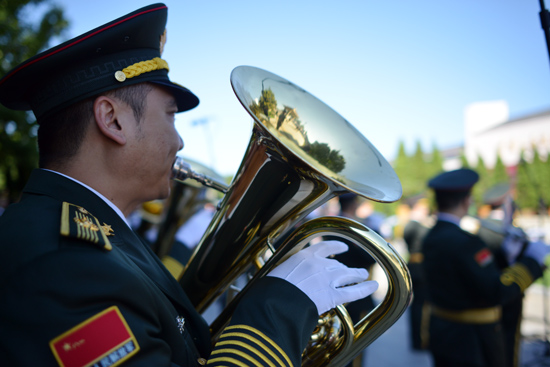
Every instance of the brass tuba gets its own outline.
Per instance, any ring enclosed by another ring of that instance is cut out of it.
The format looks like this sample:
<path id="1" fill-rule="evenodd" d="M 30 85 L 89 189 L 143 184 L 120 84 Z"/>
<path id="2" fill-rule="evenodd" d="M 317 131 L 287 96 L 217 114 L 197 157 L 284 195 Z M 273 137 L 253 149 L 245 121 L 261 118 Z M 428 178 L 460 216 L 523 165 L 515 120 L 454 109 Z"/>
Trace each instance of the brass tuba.
<path id="1" fill-rule="evenodd" d="M 322 102 L 298 86 L 274 74 L 255 67 L 239 66 L 231 72 L 231 84 L 238 99 L 255 121 L 247 150 L 234 179 L 228 188 L 211 223 L 185 268 L 180 283 L 199 312 L 203 311 L 237 279 L 247 276 L 252 279 L 210 326 L 215 340 L 228 321 L 239 298 L 256 279 L 264 275 L 287 256 L 308 244 L 313 238 L 329 234 L 349 240 L 371 255 L 386 273 L 389 286 L 384 300 L 355 326 L 341 305 L 323 316 L 329 324 L 320 324 L 319 329 L 333 329 L 331 336 L 317 330 L 303 356 L 303 366 L 344 366 L 387 329 L 402 315 L 411 300 L 412 288 L 409 272 L 403 260 L 391 245 L 370 229 L 354 221 L 337 217 L 318 218 L 302 223 L 307 215 L 330 199 L 349 191 L 378 202 L 392 202 L 398 200 L 402 193 L 400 181 L 390 165 L 369 141 L 347 121 Z M 179 160 L 174 167 L 174 179 L 182 180 L 193 176 L 192 170 L 176 168 L 183 162 Z M 202 181 L 209 184 L 203 176 Z"/>

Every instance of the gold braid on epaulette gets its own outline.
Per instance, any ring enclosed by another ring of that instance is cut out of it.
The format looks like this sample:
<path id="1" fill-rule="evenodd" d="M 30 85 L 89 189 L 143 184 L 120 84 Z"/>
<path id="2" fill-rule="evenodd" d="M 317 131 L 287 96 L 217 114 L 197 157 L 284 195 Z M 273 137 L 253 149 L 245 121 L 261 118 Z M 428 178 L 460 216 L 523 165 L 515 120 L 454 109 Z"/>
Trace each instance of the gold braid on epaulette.
<path id="1" fill-rule="evenodd" d="M 144 73 L 150 72 L 156 70 L 165 69 L 169 71 L 169 67 L 167 62 L 159 57 L 152 58 L 154 59 L 139 62 L 129 66 L 120 71 L 115 72 L 115 78 L 120 82 L 122 82 L 128 78 L 132 78 L 140 75 Z"/>

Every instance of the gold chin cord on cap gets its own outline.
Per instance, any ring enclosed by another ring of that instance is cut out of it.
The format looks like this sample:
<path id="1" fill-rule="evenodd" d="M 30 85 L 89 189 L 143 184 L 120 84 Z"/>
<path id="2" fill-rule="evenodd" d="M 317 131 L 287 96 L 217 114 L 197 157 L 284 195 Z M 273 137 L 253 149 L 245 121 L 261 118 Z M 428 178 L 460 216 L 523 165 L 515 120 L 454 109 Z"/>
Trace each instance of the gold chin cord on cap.
<path id="1" fill-rule="evenodd" d="M 115 72 L 115 76 L 116 80 L 120 82 L 124 82 L 128 78 L 132 78 L 140 75 L 144 73 L 156 70 L 164 69 L 169 70 L 168 63 L 164 60 L 158 57 L 148 60 L 139 62 L 134 64 L 127 67 L 121 71 L 120 70 Z"/>

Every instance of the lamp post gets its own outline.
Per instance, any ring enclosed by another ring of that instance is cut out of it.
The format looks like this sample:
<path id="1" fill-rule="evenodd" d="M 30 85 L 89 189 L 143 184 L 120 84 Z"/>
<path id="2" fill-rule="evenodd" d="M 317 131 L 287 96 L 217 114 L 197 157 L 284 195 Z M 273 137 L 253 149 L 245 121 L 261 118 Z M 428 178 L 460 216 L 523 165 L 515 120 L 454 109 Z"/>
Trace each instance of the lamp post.
<path id="1" fill-rule="evenodd" d="M 546 8 L 544 2 L 544 0 L 539 0 L 541 10 L 539 14 L 540 15 L 541 25 L 543 29 L 545 36 L 548 52 L 550 58 L 550 13 Z"/>

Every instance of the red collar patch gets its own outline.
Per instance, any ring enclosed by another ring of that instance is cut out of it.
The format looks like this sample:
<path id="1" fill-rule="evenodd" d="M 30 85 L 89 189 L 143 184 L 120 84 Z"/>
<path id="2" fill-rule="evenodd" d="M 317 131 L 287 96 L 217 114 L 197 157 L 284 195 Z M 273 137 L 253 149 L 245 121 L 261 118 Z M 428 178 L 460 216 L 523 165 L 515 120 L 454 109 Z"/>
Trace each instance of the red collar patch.
<path id="1" fill-rule="evenodd" d="M 474 256 L 476 262 L 482 267 L 486 266 L 488 264 L 493 261 L 493 256 L 491 252 L 488 248 L 484 248 L 484 249 L 478 251 Z"/>
<path id="2" fill-rule="evenodd" d="M 88 319 L 50 341 L 50 347 L 56 359 L 61 367 L 87 367 L 97 364 L 107 367 L 117 366 L 138 352 L 140 348 L 137 341 L 117 306 L 113 306 Z"/>

